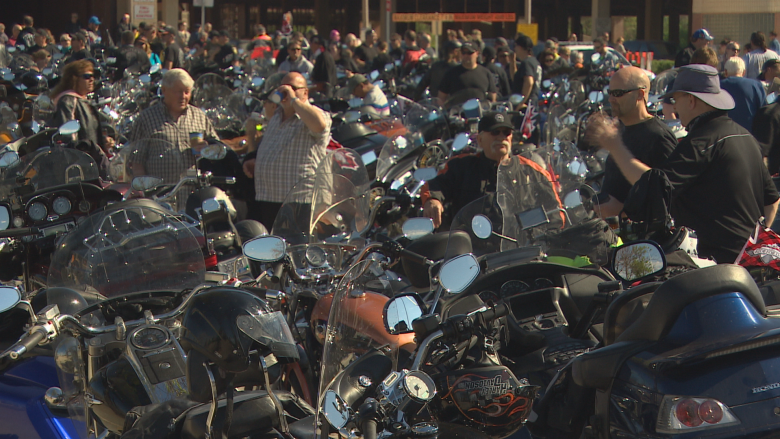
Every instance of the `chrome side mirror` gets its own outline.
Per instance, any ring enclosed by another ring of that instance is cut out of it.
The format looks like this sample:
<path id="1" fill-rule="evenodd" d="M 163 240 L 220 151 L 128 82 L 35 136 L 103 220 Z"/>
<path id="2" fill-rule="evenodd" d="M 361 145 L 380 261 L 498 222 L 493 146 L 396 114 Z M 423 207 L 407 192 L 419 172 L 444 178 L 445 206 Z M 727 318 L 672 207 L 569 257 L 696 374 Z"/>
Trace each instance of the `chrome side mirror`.
<path id="1" fill-rule="evenodd" d="M 350 418 L 350 409 L 348 404 L 333 390 L 328 390 L 325 394 L 321 405 L 323 414 L 326 419 L 331 426 L 336 429 L 339 430 L 347 424 Z"/>
<path id="2" fill-rule="evenodd" d="M 385 304 L 383 315 L 385 328 L 389 334 L 395 335 L 409 333 L 413 332 L 412 326 L 412 322 L 423 315 L 423 307 L 421 299 L 415 294 L 396 296 Z"/>
<path id="3" fill-rule="evenodd" d="M 648 241 L 638 241 L 616 248 L 613 258 L 613 272 L 619 279 L 629 282 L 636 280 L 665 271 L 666 266 L 666 261 L 662 250 L 658 244 Z"/>
<path id="4" fill-rule="evenodd" d="M 455 138 L 452 144 L 452 152 L 458 152 L 464 149 L 470 143 L 470 139 L 467 133 L 459 133 Z"/>
<path id="5" fill-rule="evenodd" d="M 420 217 L 415 218 L 410 218 L 403 224 L 402 229 L 404 236 L 412 240 L 415 240 L 433 233 L 434 229 L 432 218 Z"/>
<path id="6" fill-rule="evenodd" d="M 484 215 L 480 214 L 476 215 L 472 218 L 472 230 L 475 236 L 481 239 L 486 239 L 490 237 L 492 233 L 492 223 L 488 217 Z"/>
<path id="7" fill-rule="evenodd" d="M 20 158 L 16 151 L 6 151 L 0 154 L 0 168 L 7 168 L 19 162 Z"/>
<path id="8" fill-rule="evenodd" d="M 439 281 L 444 289 L 453 294 L 462 292 L 474 281 L 479 274 L 479 264 L 476 258 L 473 254 L 469 253 L 457 256 L 445 262 L 442 266 L 439 273 Z"/>
<path id="9" fill-rule="evenodd" d="M 163 184 L 164 180 L 160 177 L 146 176 L 139 176 L 132 179 L 131 185 L 132 189 L 138 191 L 146 191 L 154 189 L 158 187 Z"/>
<path id="10" fill-rule="evenodd" d="M 0 230 L 6 230 L 9 228 L 11 219 L 11 208 L 7 205 L 0 205 Z"/>
<path id="11" fill-rule="evenodd" d="M 203 148 L 200 153 L 202 157 L 208 160 L 216 161 L 221 160 L 225 158 L 227 154 L 227 147 L 223 144 L 217 143 L 219 144 L 211 144 Z"/>
<path id="12" fill-rule="evenodd" d="M 243 246 L 243 254 L 248 258 L 255 261 L 264 262 L 276 262 L 284 258 L 286 249 L 286 242 L 281 238 L 276 236 L 268 235 L 255 238 L 244 243 Z"/>
<path id="13" fill-rule="evenodd" d="M 428 181 L 434 179 L 438 174 L 437 168 L 419 168 L 414 171 L 413 176 L 416 182 L 424 181 Z"/>
<path id="14" fill-rule="evenodd" d="M 16 288 L 4 286 L 0 288 L 0 313 L 5 312 L 15 307 L 21 300 L 21 293 Z"/>

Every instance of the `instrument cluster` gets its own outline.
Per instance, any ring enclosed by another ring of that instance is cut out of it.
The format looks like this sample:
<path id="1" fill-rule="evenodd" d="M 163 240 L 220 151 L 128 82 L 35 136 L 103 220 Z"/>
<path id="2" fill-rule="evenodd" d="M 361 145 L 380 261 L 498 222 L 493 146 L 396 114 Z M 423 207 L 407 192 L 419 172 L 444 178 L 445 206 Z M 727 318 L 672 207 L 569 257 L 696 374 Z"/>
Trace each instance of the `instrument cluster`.
<path id="1" fill-rule="evenodd" d="M 39 224 L 45 222 L 52 222 L 57 220 L 76 211 L 85 214 L 89 213 L 92 206 L 88 200 L 78 197 L 72 191 L 58 191 L 40 195 L 31 199 L 26 203 L 24 211 L 27 222 L 20 218 L 14 220 L 16 227 L 22 227 L 25 222 L 35 224 Z"/>

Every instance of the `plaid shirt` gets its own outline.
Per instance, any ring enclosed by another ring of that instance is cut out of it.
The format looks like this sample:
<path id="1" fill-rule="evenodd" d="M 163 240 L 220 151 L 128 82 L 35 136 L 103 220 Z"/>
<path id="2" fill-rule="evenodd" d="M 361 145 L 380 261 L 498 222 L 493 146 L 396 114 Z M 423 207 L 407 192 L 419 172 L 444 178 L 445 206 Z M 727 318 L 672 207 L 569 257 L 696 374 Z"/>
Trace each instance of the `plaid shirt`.
<path id="1" fill-rule="evenodd" d="M 315 174 L 317 166 L 325 155 L 330 136 L 331 120 L 330 116 L 322 110 L 316 107 L 326 122 L 326 126 L 322 133 L 314 133 L 307 127 L 297 113 L 287 120 L 282 122 L 283 109 L 279 108 L 264 129 L 263 141 L 258 147 L 255 165 L 255 179 L 256 201 L 283 202 L 287 194 L 299 180 Z"/>
<path id="2" fill-rule="evenodd" d="M 143 165 L 147 175 L 163 178 L 165 183 L 172 184 L 179 181 L 183 172 L 195 166 L 195 157 L 190 146 L 189 133 L 194 132 L 204 133 L 204 140 L 219 139 L 210 121 L 202 110 L 190 105 L 177 121 L 172 118 L 164 104 L 161 102 L 143 111 L 134 122 L 129 137 L 131 152 L 128 163 L 139 163 Z M 178 151 L 174 149 L 178 145 Z"/>

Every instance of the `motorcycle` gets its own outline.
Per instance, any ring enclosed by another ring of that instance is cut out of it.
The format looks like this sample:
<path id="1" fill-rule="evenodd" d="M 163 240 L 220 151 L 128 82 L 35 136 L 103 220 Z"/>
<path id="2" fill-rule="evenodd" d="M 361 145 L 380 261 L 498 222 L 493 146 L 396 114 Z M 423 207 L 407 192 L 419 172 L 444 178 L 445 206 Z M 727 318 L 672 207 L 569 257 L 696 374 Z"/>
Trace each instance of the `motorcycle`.
<path id="1" fill-rule="evenodd" d="M 359 434 L 366 438 L 387 437 L 454 437 L 483 438 L 508 435 L 520 428 L 531 408 L 537 387 L 516 378 L 491 348 L 500 346 L 503 335 L 503 318 L 509 309 L 505 306 L 490 306 L 475 300 L 463 313 L 439 320 L 436 314 L 425 314 L 427 308 L 416 295 L 400 295 L 387 302 L 383 311 L 385 324 L 380 335 L 354 312 L 354 304 L 372 292 L 372 273 L 377 262 L 366 260 L 352 267 L 338 287 L 331 310 L 323 354 L 318 416 L 296 422 L 289 427 L 295 438 L 348 437 Z M 438 275 L 441 285 L 455 294 L 466 277 L 478 269 L 478 264 L 472 256 L 467 264 L 462 260 L 447 261 Z M 386 340 L 393 335 L 399 338 Z"/>
<path id="2" fill-rule="evenodd" d="M 654 437 L 752 437 L 769 434 L 779 426 L 773 411 L 779 394 L 775 385 L 778 360 L 773 350 L 779 325 L 767 306 L 772 305 L 744 268 L 733 265 L 718 265 L 681 274 L 665 282 L 648 283 L 626 290 L 612 300 L 604 315 L 604 340 L 600 348 L 576 357 L 561 370 L 535 408 L 529 427 L 535 435 L 550 437 L 594 437 L 631 436 Z M 632 268 L 619 265 L 624 253 L 642 253 L 642 266 L 661 266 L 665 261 L 661 248 L 651 243 L 641 243 L 618 249 L 615 258 L 615 271 L 628 281 L 635 277 Z"/>

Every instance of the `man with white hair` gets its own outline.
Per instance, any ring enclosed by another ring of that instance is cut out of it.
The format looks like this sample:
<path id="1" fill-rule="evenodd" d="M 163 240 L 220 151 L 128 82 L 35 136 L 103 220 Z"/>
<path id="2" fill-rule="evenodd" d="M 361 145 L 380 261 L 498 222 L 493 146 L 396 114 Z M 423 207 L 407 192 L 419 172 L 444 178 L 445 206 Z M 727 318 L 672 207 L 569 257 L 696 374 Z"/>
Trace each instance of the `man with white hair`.
<path id="1" fill-rule="evenodd" d="M 220 140 L 213 126 L 202 110 L 189 104 L 194 83 L 190 75 L 184 69 L 170 69 L 163 75 L 162 86 L 163 100 L 141 112 L 133 124 L 129 137 L 132 147 L 128 165 L 134 176 L 145 175 L 160 177 L 167 183 L 175 183 L 179 181 L 182 172 L 194 166 L 196 157 L 207 144 L 209 140 Z M 177 147 L 178 151 L 169 149 Z"/>
<path id="2" fill-rule="evenodd" d="M 728 116 L 733 120 L 746 129 L 752 132 L 753 121 L 754 117 L 760 108 L 764 105 L 766 98 L 765 90 L 759 81 L 749 79 L 744 77 L 746 69 L 744 61 L 740 57 L 734 56 L 724 62 L 724 78 L 720 82 L 721 89 L 726 90 L 734 98 L 735 106 L 733 109 L 728 111 Z"/>

